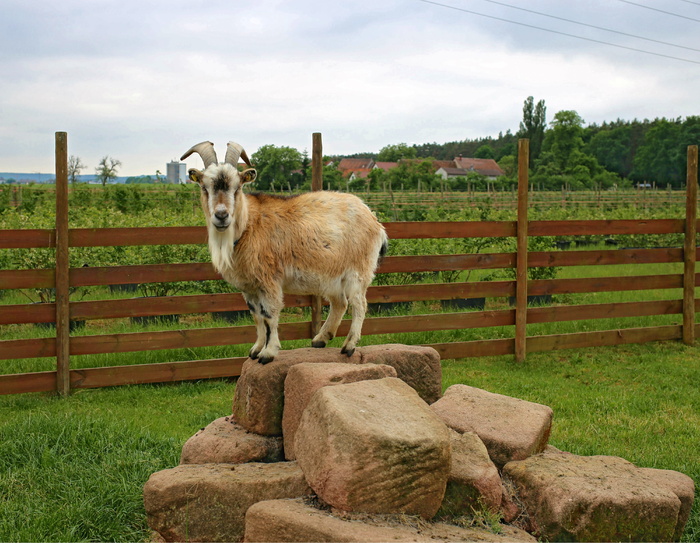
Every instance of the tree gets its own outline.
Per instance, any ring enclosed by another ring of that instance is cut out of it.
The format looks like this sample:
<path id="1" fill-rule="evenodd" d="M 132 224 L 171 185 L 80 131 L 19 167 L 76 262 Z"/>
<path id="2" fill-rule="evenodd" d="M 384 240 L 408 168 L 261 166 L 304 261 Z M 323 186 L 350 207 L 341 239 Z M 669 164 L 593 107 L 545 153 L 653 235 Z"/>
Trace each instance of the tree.
<path id="1" fill-rule="evenodd" d="M 476 151 L 474 155 L 475 158 L 490 159 L 495 159 L 495 151 L 492 146 L 486 144 L 479 147 Z"/>
<path id="2" fill-rule="evenodd" d="M 68 177 L 71 184 L 75 184 L 80 173 L 82 169 L 86 168 L 86 165 L 83 164 L 80 158 L 73 155 L 70 155 L 68 163 Z"/>
<path id="3" fill-rule="evenodd" d="M 415 147 L 410 147 L 405 143 L 398 143 L 400 144 L 387 145 L 380 150 L 377 156 L 377 161 L 384 162 L 398 162 L 399 160 L 409 158 L 409 159 L 416 158 L 417 152 Z"/>
<path id="4" fill-rule="evenodd" d="M 551 129 L 547 132 L 543 145 L 543 150 L 536 164 L 536 170 L 533 182 L 548 189 L 557 189 L 564 185 L 574 189 L 592 188 L 596 186 L 607 188 L 616 183 L 619 179 L 617 175 L 607 171 L 600 165 L 595 157 L 584 152 L 583 130 L 583 120 L 575 110 L 564 110 L 557 113 L 551 123 Z"/>
<path id="5" fill-rule="evenodd" d="M 301 169 L 303 157 L 299 151 L 293 148 L 284 146 L 278 147 L 270 144 L 261 147 L 250 157 L 257 171 L 256 187 L 261 190 L 278 189 L 291 189 L 293 181 L 295 187 L 304 182 L 301 175 L 293 176 L 294 171 Z"/>
<path id="6" fill-rule="evenodd" d="M 96 170 L 96 176 L 103 186 L 117 177 L 118 168 L 122 165 L 121 161 L 105 155 L 101 160 Z"/>
<path id="7" fill-rule="evenodd" d="M 529 96 L 524 102 L 523 111 L 523 120 L 520 124 L 519 128 L 518 137 L 529 139 L 530 164 L 533 164 L 540 155 L 545 136 L 546 122 L 546 108 L 544 100 L 540 100 L 535 106 L 533 97 Z"/>
<path id="8" fill-rule="evenodd" d="M 632 174 L 635 180 L 653 182 L 660 184 L 670 183 L 675 187 L 680 187 L 685 178 L 685 151 L 680 143 L 682 129 L 680 121 L 670 121 L 666 119 L 656 119 L 645 135 L 643 144 L 639 148 L 634 159 L 634 168 Z"/>

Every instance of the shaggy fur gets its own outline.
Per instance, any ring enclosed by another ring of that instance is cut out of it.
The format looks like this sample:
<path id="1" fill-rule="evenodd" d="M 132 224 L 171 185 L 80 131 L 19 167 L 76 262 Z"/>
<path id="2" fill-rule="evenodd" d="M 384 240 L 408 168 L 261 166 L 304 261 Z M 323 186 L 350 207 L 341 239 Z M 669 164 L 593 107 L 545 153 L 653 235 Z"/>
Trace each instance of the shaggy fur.
<path id="1" fill-rule="evenodd" d="M 388 241 L 384 228 L 364 203 L 354 195 L 325 191 L 313 192 L 291 197 L 243 193 L 242 186 L 255 180 L 256 174 L 254 168 L 240 172 L 230 164 L 210 164 L 204 171 L 190 170 L 190 179 L 198 183 L 202 189 L 201 200 L 207 223 L 209 248 L 215 269 L 230 283 L 241 291 L 253 315 L 257 329 L 257 340 L 250 351 L 250 357 L 264 364 L 270 362 L 279 351 L 278 323 L 283 304 L 283 293 L 321 296 L 330 302 L 329 317 L 311 343 L 316 347 L 323 347 L 334 337 L 349 302 L 352 307 L 352 320 L 350 330 L 341 350 L 351 357 L 359 340 L 366 311 L 366 291 L 372 280 L 380 258 L 386 251 Z"/>

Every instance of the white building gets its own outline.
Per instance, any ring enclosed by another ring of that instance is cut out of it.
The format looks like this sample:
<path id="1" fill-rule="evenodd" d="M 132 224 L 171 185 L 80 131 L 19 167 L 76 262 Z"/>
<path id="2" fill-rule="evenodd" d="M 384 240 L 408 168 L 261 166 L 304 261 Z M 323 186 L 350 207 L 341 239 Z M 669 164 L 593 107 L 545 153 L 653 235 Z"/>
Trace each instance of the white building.
<path id="1" fill-rule="evenodd" d="M 186 164 L 181 162 L 172 161 L 167 164 L 167 168 L 166 172 L 167 182 L 172 183 L 179 184 L 183 184 L 187 182 Z"/>

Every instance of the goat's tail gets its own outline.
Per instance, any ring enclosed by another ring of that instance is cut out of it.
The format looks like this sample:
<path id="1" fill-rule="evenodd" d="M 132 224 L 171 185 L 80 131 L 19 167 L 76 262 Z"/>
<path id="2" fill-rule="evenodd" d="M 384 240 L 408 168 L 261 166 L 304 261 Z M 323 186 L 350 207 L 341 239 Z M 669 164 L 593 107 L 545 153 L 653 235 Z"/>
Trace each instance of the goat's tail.
<path id="1" fill-rule="evenodd" d="M 383 240 L 379 250 L 377 261 L 377 269 L 381 264 L 388 251 L 389 241 L 388 237 L 383 230 Z"/>

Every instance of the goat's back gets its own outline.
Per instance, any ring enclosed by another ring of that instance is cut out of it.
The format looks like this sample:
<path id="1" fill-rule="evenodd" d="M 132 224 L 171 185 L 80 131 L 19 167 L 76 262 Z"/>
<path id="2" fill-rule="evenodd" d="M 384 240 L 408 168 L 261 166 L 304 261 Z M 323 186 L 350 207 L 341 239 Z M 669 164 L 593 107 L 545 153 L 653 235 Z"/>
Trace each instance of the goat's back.
<path id="1" fill-rule="evenodd" d="M 249 213 L 246 231 L 241 240 L 251 258 L 264 260 L 271 268 L 292 267 L 298 270 L 317 270 L 328 276 L 337 276 L 349 269 L 372 274 L 376 268 L 380 251 L 387 241 L 384 228 L 364 202 L 354 195 L 327 191 L 317 191 L 289 197 L 281 197 L 255 193 L 246 195 Z"/>

